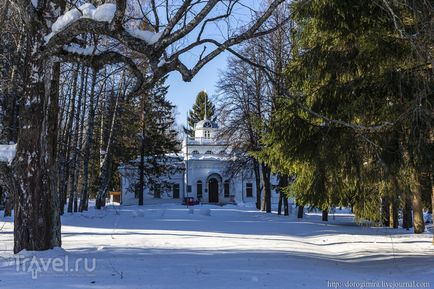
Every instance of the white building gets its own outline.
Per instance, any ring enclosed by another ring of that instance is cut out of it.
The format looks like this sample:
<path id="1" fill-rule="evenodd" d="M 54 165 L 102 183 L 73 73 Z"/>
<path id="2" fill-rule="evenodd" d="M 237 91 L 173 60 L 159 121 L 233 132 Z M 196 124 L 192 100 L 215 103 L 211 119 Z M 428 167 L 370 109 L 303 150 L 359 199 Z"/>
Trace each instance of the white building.
<path id="1" fill-rule="evenodd" d="M 177 172 L 161 178 L 161 182 L 167 185 L 152 189 L 144 188 L 144 200 L 159 199 L 172 200 L 181 202 L 184 197 L 191 197 L 203 203 L 256 203 L 256 193 L 255 176 L 253 170 L 245 168 L 242 173 L 233 174 L 228 169 L 230 162 L 236 161 L 229 156 L 230 148 L 226 143 L 218 140 L 218 124 L 206 119 L 197 123 L 194 128 L 194 137 L 188 137 L 183 141 L 181 155 L 169 155 L 170 162 L 174 168 L 178 168 Z M 138 182 L 137 160 L 129 164 L 120 166 L 119 170 L 121 177 L 122 204 L 137 204 L 138 199 L 134 192 L 134 184 Z M 273 189 L 272 197 L 274 203 L 277 199 L 277 194 Z M 275 177 L 271 180 L 275 184 Z"/>

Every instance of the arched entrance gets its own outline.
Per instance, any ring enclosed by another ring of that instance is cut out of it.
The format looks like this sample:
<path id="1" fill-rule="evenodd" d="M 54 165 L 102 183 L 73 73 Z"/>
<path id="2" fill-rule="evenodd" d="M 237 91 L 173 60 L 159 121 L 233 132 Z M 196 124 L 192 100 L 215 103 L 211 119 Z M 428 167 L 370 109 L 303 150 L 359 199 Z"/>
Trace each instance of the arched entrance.
<path id="1" fill-rule="evenodd" d="M 209 198 L 209 203 L 218 203 L 219 201 L 219 184 L 217 179 L 215 178 L 210 178 L 208 182 Z"/>

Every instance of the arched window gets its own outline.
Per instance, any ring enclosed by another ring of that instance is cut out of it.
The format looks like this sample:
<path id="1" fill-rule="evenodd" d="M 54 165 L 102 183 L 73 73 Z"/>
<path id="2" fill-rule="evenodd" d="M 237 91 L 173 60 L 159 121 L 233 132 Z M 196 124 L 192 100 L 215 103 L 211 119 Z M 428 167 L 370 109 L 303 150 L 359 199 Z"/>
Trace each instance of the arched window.
<path id="1" fill-rule="evenodd" d="M 229 180 L 226 180 L 224 183 L 224 196 L 225 198 L 229 198 L 230 194 L 230 184 Z"/>
<path id="2" fill-rule="evenodd" d="M 218 153 L 221 155 L 226 155 L 226 151 L 224 150 L 222 150 Z"/>
<path id="3" fill-rule="evenodd" d="M 195 150 L 194 151 L 193 150 L 191 154 L 193 155 L 195 155 L 199 154 L 199 151 Z"/>
<path id="4" fill-rule="evenodd" d="M 197 181 L 197 199 L 201 199 L 203 194 L 202 191 L 202 181 L 198 180 L 200 181 Z"/>
<path id="5" fill-rule="evenodd" d="M 207 150 L 205 154 L 212 154 L 214 153 L 210 150 L 208 150 L 208 152 Z"/>

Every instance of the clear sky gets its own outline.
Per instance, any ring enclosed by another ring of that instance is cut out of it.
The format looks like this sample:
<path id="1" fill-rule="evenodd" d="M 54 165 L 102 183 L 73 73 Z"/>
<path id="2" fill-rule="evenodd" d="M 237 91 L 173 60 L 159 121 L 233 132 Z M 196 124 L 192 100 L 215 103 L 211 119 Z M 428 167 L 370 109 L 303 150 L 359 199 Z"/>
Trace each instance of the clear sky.
<path id="1" fill-rule="evenodd" d="M 195 77 L 191 82 L 184 82 L 179 73 L 170 73 L 167 83 L 170 85 L 168 92 L 168 98 L 177 108 L 178 113 L 176 117 L 177 123 L 179 125 L 186 125 L 187 112 L 191 109 L 197 95 L 202 90 L 206 90 L 211 99 L 216 93 L 216 85 L 219 75 L 219 70 L 224 70 L 226 67 L 226 61 L 229 53 L 222 53 L 222 54 L 203 67 L 203 68 Z"/>

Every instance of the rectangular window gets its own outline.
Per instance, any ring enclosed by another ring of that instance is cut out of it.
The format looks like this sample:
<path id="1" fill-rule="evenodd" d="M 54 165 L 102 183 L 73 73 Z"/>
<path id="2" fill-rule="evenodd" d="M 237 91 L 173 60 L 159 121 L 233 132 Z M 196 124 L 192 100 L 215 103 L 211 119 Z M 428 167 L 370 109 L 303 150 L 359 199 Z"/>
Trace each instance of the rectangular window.
<path id="1" fill-rule="evenodd" d="M 202 190 L 202 183 L 200 180 L 197 184 L 197 198 L 200 199 L 201 199 L 203 195 Z"/>
<path id="2" fill-rule="evenodd" d="M 178 184 L 174 184 L 173 187 L 173 198 L 175 199 L 179 199 L 180 197 L 180 185 Z"/>
<path id="3" fill-rule="evenodd" d="M 224 196 L 225 198 L 229 198 L 230 194 L 230 186 L 229 181 L 225 181 L 224 184 Z"/>
<path id="4" fill-rule="evenodd" d="M 253 197 L 253 184 L 251 183 L 247 183 L 246 186 L 246 197 Z"/>

